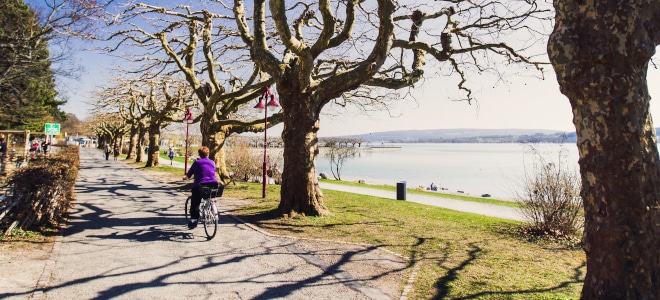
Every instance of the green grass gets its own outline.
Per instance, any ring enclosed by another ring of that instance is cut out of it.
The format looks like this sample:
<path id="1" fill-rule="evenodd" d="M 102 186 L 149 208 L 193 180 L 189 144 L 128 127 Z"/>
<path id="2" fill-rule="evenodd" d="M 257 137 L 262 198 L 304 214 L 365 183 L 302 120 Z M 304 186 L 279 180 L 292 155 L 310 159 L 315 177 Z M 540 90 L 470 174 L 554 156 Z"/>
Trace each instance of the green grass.
<path id="1" fill-rule="evenodd" d="M 550 243 L 533 243 L 516 234 L 521 223 L 455 211 L 414 203 L 328 190 L 324 190 L 324 202 L 332 214 L 325 217 L 274 218 L 272 212 L 279 204 L 279 186 L 269 185 L 266 199 L 261 199 L 261 185 L 250 183 L 226 186 L 225 196 L 247 199 L 253 203 L 239 211 L 243 218 L 267 231 L 280 234 L 378 245 L 403 255 L 421 267 L 409 299 L 578 299 L 585 270 L 585 257 L 582 251 Z"/>
<path id="2" fill-rule="evenodd" d="M 511 207 L 521 207 L 517 202 L 490 198 L 476 197 L 458 195 L 433 191 L 429 191 L 406 188 L 407 193 L 427 195 L 432 196 L 451 199 L 476 202 L 497 205 Z M 379 185 L 359 183 L 353 182 L 324 179 L 319 179 L 320 182 L 324 182 L 343 185 L 377 189 L 391 191 L 396 191 L 396 187 L 387 185 Z"/>

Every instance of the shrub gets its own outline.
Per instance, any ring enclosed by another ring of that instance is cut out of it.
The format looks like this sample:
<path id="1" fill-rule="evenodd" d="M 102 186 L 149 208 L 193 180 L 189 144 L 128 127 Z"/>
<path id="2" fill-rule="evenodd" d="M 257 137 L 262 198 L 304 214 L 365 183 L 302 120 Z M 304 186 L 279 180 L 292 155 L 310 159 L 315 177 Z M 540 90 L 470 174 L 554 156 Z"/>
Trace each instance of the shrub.
<path id="1" fill-rule="evenodd" d="M 226 148 L 226 160 L 232 181 L 253 181 L 261 176 L 262 168 L 262 160 L 256 152 L 250 150 L 249 143 L 242 141 L 237 141 L 231 145 L 233 146 Z"/>
<path id="2" fill-rule="evenodd" d="M 561 147 L 555 160 L 549 160 L 541 153 L 537 147 L 529 146 L 534 157 L 531 173 L 527 173 L 523 181 L 521 190 L 517 194 L 517 200 L 521 205 L 524 215 L 530 219 L 531 223 L 522 229 L 524 234 L 538 236 L 546 236 L 571 240 L 575 240 L 575 236 L 583 227 L 584 222 L 583 215 L 583 206 L 580 194 L 581 184 L 578 172 L 568 168 L 566 148 Z"/>
<path id="3" fill-rule="evenodd" d="M 79 166 L 79 147 L 62 147 L 60 151 L 48 157 L 31 160 L 29 164 L 16 170 L 10 176 L 8 182 L 13 188 L 13 194 L 0 218 L 0 224 L 7 232 L 16 227 L 24 230 L 30 228 L 45 226 L 53 226 L 59 223 L 69 208 L 70 202 L 74 195 L 74 188 Z"/>

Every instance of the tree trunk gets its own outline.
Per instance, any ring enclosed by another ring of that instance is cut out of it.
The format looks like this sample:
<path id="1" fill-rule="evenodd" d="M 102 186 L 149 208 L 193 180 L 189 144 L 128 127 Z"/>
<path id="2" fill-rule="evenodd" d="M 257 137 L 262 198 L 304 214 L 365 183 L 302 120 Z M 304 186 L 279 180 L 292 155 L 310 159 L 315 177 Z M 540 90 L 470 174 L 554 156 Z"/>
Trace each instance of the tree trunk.
<path id="1" fill-rule="evenodd" d="M 159 152 L 160 130 L 160 123 L 150 125 L 149 130 L 149 138 L 148 155 L 146 165 L 146 167 L 154 167 L 159 165 Z"/>
<path id="2" fill-rule="evenodd" d="M 216 126 L 212 125 L 216 122 L 212 112 L 205 112 L 200 123 L 200 131 L 202 135 L 202 145 L 208 147 L 210 151 L 210 157 L 213 158 L 216 165 L 216 169 L 219 175 L 221 182 L 227 184 L 230 180 L 229 172 L 226 167 L 224 147 L 227 136 L 225 129 L 221 127 L 219 131 Z"/>
<path id="3" fill-rule="evenodd" d="M 309 216 L 320 216 L 327 215 L 330 211 L 324 206 L 323 194 L 318 184 L 316 173 L 315 160 L 318 154 L 318 142 L 317 133 L 320 127 L 319 115 L 314 108 L 306 104 L 311 102 L 304 99 L 286 99 L 287 102 L 298 106 L 294 109 L 284 110 L 284 126 L 282 137 L 286 142 L 283 153 L 284 159 L 281 190 L 281 199 L 278 209 L 279 213 L 291 215 L 302 214 Z"/>
<path id="4" fill-rule="evenodd" d="M 582 194 L 585 211 L 584 249 L 587 256 L 587 271 L 582 294 L 582 299 L 660 299 L 660 165 L 654 127 L 649 110 L 650 98 L 646 81 L 648 64 L 658 42 L 657 16 L 660 6 L 658 0 L 635 1 L 609 0 L 605 1 L 555 0 L 556 24 L 548 45 L 548 51 L 562 91 L 571 101 L 578 140 L 580 173 L 582 177 Z"/>
<path id="5" fill-rule="evenodd" d="M 226 166 L 225 155 L 225 148 L 224 148 L 226 137 L 224 132 L 217 132 L 214 139 L 216 142 L 222 140 L 222 143 L 212 148 L 213 156 L 217 171 L 220 177 L 221 182 L 226 183 L 230 182 L 230 177 Z"/>
<path id="6" fill-rule="evenodd" d="M 143 160 L 143 147 L 145 143 L 144 142 L 144 130 L 142 127 L 138 129 L 138 138 L 136 146 L 136 153 L 135 162 L 142 162 Z"/>
<path id="7" fill-rule="evenodd" d="M 129 145 L 128 147 L 126 159 L 131 159 L 135 156 L 136 146 L 138 138 L 138 129 L 134 127 L 132 127 L 130 131 Z"/>

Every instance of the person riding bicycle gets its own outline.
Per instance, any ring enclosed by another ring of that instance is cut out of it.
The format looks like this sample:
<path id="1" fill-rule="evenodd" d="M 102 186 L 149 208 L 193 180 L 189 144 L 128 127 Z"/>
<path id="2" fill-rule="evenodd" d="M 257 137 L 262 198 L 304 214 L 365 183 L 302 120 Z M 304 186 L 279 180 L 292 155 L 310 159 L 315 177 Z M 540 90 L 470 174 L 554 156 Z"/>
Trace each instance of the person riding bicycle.
<path id="1" fill-rule="evenodd" d="M 208 147 L 202 146 L 198 151 L 200 158 L 193 162 L 193 163 L 183 179 L 186 180 L 194 177 L 192 189 L 191 204 L 189 213 L 191 218 L 188 224 L 189 229 L 194 229 L 197 225 L 197 220 L 200 214 L 199 209 L 202 197 L 201 191 L 202 187 L 218 188 L 219 186 L 215 170 L 216 170 L 214 161 L 208 158 L 210 151 Z M 219 191 L 219 196 L 221 196 L 221 191 Z"/>

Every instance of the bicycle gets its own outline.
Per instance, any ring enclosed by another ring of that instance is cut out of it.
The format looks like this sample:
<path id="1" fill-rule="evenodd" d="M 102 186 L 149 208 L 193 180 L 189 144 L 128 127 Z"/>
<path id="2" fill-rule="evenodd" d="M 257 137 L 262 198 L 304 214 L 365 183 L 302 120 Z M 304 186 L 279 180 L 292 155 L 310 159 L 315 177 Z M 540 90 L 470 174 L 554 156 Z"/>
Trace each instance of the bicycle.
<path id="1" fill-rule="evenodd" d="M 202 197 L 200 205 L 200 215 L 198 220 L 198 224 L 203 224 L 206 235 L 208 240 L 213 239 L 216 234 L 219 216 L 216 204 L 216 199 L 219 189 L 216 188 L 202 187 L 201 192 Z M 190 222 L 189 209 L 192 196 L 189 196 L 184 204 L 186 223 Z"/>

